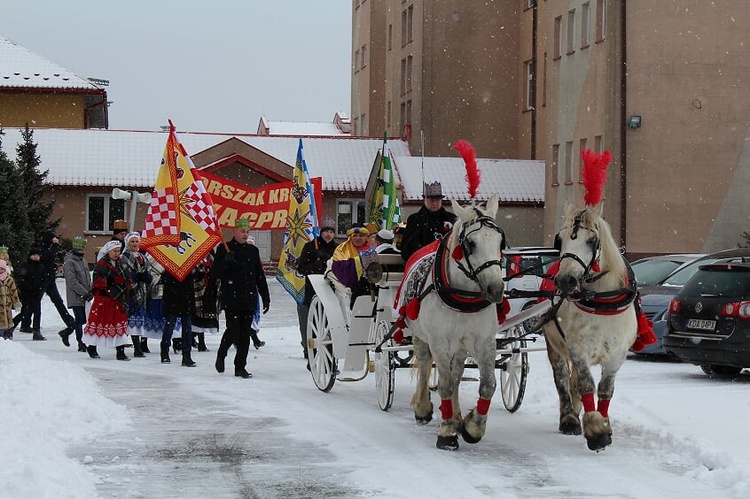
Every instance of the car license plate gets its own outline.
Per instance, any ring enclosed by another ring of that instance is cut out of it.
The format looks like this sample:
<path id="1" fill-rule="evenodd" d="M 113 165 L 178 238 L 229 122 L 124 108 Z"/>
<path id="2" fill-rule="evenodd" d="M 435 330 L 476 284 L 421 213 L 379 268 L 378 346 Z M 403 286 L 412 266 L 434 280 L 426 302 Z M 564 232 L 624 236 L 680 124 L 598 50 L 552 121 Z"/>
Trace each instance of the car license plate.
<path id="1" fill-rule="evenodd" d="M 715 330 L 716 324 L 716 320 L 689 319 L 687 323 L 687 327 L 691 329 L 707 330 L 711 331 Z"/>

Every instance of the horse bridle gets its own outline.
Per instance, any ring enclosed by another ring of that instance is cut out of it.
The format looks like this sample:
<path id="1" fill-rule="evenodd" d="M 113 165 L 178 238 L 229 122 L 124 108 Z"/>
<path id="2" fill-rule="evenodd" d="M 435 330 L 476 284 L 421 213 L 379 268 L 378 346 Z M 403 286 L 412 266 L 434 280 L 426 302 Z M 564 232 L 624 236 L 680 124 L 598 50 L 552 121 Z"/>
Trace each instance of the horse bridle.
<path id="1" fill-rule="evenodd" d="M 563 253 L 560 257 L 560 262 L 567 258 L 571 259 L 581 265 L 584 270 L 581 280 L 586 283 L 592 283 L 606 275 L 608 271 L 593 273 L 593 267 L 598 258 L 601 251 L 601 245 L 599 237 L 596 234 L 590 244 L 592 251 L 592 255 L 590 260 L 587 264 L 577 255 L 573 253 Z M 582 217 L 586 210 L 582 210 L 574 218 L 572 231 L 570 237 L 571 241 L 577 239 L 579 229 L 582 229 Z M 590 230 L 592 229 L 583 229 Z"/>
<path id="2" fill-rule="evenodd" d="M 505 233 L 496 223 L 493 217 L 481 214 L 475 207 L 476 214 L 480 215 L 468 224 L 462 225 L 461 230 L 458 236 L 458 241 L 463 253 L 463 258 L 466 262 L 466 266 L 462 265 L 461 260 L 456 260 L 457 266 L 462 273 L 477 284 L 479 284 L 478 275 L 483 271 L 490 267 L 497 265 L 502 268 L 502 250 L 505 249 Z M 466 242 L 468 236 L 472 233 L 482 229 L 482 227 L 489 227 L 500 233 L 502 237 L 501 252 L 501 259 L 491 260 L 484 263 L 475 269 L 470 260 L 471 251 Z M 474 225 L 479 225 L 475 229 L 467 230 Z"/>

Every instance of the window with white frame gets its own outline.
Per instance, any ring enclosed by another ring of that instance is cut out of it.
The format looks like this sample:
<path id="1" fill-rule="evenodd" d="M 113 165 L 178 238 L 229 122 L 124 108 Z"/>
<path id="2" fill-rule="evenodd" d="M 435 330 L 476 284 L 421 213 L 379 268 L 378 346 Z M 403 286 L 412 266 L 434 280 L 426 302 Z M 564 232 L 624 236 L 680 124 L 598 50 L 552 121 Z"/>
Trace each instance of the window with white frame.
<path id="1" fill-rule="evenodd" d="M 554 19 L 553 59 L 557 59 L 561 57 L 562 53 L 562 39 L 561 41 L 562 33 L 562 18 L 563 17 L 559 16 Z"/>
<path id="2" fill-rule="evenodd" d="M 119 199 L 112 199 L 110 194 L 88 194 L 86 197 L 86 223 L 85 232 L 92 234 L 103 234 L 111 232 L 114 220 L 121 219 L 125 219 L 125 200 Z"/>
<path id="3" fill-rule="evenodd" d="M 603 41 L 606 37 L 606 0 L 597 0 L 596 25 L 596 41 L 598 42 Z"/>
<path id="4" fill-rule="evenodd" d="M 525 98 L 525 110 L 532 110 L 534 106 L 534 68 L 533 61 L 526 61 L 525 64 L 525 83 L 526 87 Z"/>
<path id="5" fill-rule="evenodd" d="M 365 201 L 362 199 L 341 199 L 337 201 L 336 222 L 336 234 L 339 236 L 345 236 L 347 231 L 354 224 L 364 224 L 366 220 L 365 215 Z"/>

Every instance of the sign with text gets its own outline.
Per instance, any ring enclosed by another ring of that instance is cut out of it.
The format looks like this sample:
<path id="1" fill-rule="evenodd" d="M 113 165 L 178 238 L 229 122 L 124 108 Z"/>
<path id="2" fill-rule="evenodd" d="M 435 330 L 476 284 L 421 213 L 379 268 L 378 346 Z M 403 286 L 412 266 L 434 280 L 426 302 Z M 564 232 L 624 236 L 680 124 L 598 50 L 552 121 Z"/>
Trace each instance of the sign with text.
<path id="1" fill-rule="evenodd" d="M 204 184 L 213 201 L 213 205 L 220 227 L 234 227 L 235 220 L 242 217 L 250 219 L 250 230 L 285 230 L 290 198 L 290 192 L 294 185 L 293 181 L 283 182 L 256 188 L 252 188 L 219 176 L 206 172 L 201 172 Z M 311 180 L 317 205 L 322 207 L 322 177 L 311 178 Z"/>

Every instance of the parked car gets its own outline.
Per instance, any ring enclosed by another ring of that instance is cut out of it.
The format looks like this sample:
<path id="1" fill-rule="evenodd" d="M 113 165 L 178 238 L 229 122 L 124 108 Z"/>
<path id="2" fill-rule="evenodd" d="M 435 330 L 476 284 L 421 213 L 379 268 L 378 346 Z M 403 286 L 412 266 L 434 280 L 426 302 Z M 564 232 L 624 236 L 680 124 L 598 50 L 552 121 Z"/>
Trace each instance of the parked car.
<path id="1" fill-rule="evenodd" d="M 707 255 L 703 254 L 671 254 L 669 255 L 662 255 L 643 258 L 635 261 L 631 265 L 636 277 L 636 282 L 639 287 L 656 285 L 663 281 L 666 277 L 682 265 Z"/>
<path id="2" fill-rule="evenodd" d="M 744 367 L 750 367 L 750 257 L 720 260 L 715 263 L 700 265 L 696 273 L 670 302 L 667 330 L 664 335 L 664 346 L 667 351 L 684 361 L 699 365 L 706 374 L 737 375 Z"/>
<path id="3" fill-rule="evenodd" d="M 518 290 L 535 292 L 539 290 L 543 277 L 548 271 L 551 265 L 559 259 L 559 251 L 552 247 L 515 247 L 504 250 L 504 265 L 506 276 L 512 276 L 524 270 L 528 270 L 523 274 L 508 280 L 506 284 L 506 292 L 516 289 Z M 511 317 L 532 306 L 537 303 L 537 297 L 529 297 L 525 298 L 509 298 L 510 310 L 507 316 Z"/>
<path id="4" fill-rule="evenodd" d="M 639 287 L 642 308 L 645 314 L 654 323 L 653 330 L 658 342 L 635 353 L 650 355 L 669 355 L 663 347 L 663 334 L 667 326 L 666 319 L 670 301 L 691 277 L 697 272 L 700 265 L 709 264 L 723 258 L 733 258 L 750 257 L 750 248 L 736 248 L 717 252 L 700 257 L 679 267 L 658 284 L 653 286 Z"/>

